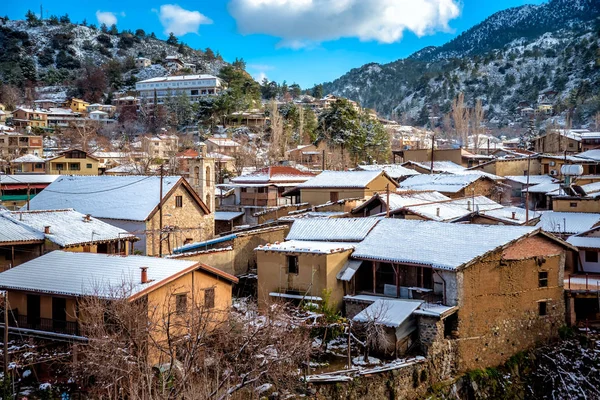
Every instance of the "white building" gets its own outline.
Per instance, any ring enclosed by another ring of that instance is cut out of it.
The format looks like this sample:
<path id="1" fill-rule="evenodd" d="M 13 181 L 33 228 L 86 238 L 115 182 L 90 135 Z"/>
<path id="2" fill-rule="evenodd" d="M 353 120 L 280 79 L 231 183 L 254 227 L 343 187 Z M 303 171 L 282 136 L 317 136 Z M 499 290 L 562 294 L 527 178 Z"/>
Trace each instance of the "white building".
<path id="1" fill-rule="evenodd" d="M 143 68 L 148 67 L 152 64 L 150 59 L 143 57 L 138 57 L 137 59 L 136 57 L 135 64 L 136 68 L 140 69 Z"/>
<path id="2" fill-rule="evenodd" d="M 139 93 L 139 97 L 147 101 L 153 101 L 156 92 L 157 103 L 162 104 L 167 96 L 175 96 L 185 92 L 192 102 L 196 102 L 202 97 L 215 94 L 222 90 L 223 84 L 221 79 L 212 75 L 182 75 L 180 76 L 157 77 L 141 81 L 136 83 L 136 89 Z"/>

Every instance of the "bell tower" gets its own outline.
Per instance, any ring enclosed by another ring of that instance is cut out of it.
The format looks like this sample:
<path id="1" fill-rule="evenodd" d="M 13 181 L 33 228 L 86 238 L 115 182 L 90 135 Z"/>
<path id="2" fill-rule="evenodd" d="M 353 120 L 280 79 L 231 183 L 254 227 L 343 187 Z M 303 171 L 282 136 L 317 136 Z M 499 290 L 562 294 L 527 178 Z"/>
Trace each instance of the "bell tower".
<path id="1" fill-rule="evenodd" d="M 207 151 L 205 143 L 201 143 L 198 148 L 198 152 L 199 154 L 197 158 L 189 160 L 189 170 L 190 184 L 202 200 L 207 206 L 211 212 L 215 212 L 215 159 L 207 157 Z"/>

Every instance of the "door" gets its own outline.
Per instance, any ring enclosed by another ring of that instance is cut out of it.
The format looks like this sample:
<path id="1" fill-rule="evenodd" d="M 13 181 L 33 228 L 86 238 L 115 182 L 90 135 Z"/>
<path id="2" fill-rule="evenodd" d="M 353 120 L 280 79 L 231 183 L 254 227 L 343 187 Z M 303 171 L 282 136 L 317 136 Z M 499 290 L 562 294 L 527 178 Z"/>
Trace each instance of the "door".
<path id="1" fill-rule="evenodd" d="M 38 329 L 40 322 L 40 296 L 36 295 L 27 295 L 27 324 L 30 329 Z"/>
<path id="2" fill-rule="evenodd" d="M 339 199 L 339 193 L 337 192 L 330 192 L 330 202 L 337 202 Z"/>
<path id="3" fill-rule="evenodd" d="M 66 298 L 56 298 L 52 297 L 52 309 L 53 329 L 58 332 L 64 331 L 66 326 Z"/>

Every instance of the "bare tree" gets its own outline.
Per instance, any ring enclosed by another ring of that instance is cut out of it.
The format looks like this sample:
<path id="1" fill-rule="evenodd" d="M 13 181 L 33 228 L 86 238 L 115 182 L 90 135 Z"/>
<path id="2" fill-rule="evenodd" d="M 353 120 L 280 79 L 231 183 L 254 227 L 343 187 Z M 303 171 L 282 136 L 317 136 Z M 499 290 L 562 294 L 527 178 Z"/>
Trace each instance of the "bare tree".
<path id="1" fill-rule="evenodd" d="M 272 164 L 281 160 L 285 153 L 284 123 L 283 118 L 280 114 L 275 101 L 271 101 L 270 106 L 270 126 L 271 136 L 269 154 L 269 162 Z"/>
<path id="2" fill-rule="evenodd" d="M 87 119 L 80 119 L 82 120 L 72 121 L 69 125 L 69 129 L 65 132 L 67 137 L 71 139 L 71 145 L 81 148 L 82 151 L 89 152 L 90 142 L 95 139 L 96 139 L 98 130 L 98 122 Z"/>
<path id="3" fill-rule="evenodd" d="M 482 104 L 480 99 L 477 99 L 472 115 L 472 126 L 471 128 L 473 133 L 474 141 L 474 148 L 476 152 L 479 148 L 479 140 L 480 134 L 482 134 L 484 130 L 483 124 L 484 118 L 484 112 Z"/>
<path id="4" fill-rule="evenodd" d="M 364 341 L 358 341 L 363 347 L 364 362 L 368 362 L 370 350 L 389 351 L 395 344 L 386 327 L 389 323 L 389 303 L 382 301 L 372 305 L 362 312 L 364 317 L 359 319 L 359 325 L 357 327 L 359 331 L 359 336 L 363 337 Z"/>
<path id="5" fill-rule="evenodd" d="M 598 131 L 600 130 L 600 111 L 598 111 L 595 115 L 594 120 L 595 126 L 595 130 Z"/>
<path id="6" fill-rule="evenodd" d="M 457 137 L 462 147 L 468 145 L 469 127 L 469 111 L 464 102 L 464 93 L 460 92 L 457 96 L 452 103 L 452 109 L 451 113 Z"/>

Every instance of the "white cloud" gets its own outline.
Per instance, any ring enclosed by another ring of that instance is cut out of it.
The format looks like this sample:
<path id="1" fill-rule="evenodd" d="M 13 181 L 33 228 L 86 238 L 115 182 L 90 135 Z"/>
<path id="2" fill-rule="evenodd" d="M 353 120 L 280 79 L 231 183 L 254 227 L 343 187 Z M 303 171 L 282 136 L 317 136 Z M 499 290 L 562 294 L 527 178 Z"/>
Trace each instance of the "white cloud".
<path id="1" fill-rule="evenodd" d="M 213 24 L 212 20 L 199 12 L 184 9 L 178 5 L 174 4 L 165 4 L 160 7 L 158 14 L 161 24 L 163 25 L 165 34 L 173 33 L 177 36 L 181 36 L 190 33 L 197 33 L 201 24 Z"/>
<path id="2" fill-rule="evenodd" d="M 260 83 L 261 82 L 266 78 L 268 81 L 268 78 L 265 72 L 263 71 L 262 71 L 252 77 L 254 78 L 254 80 Z"/>
<path id="3" fill-rule="evenodd" d="M 267 71 L 275 69 L 275 67 L 271 65 L 265 64 L 248 64 L 247 66 L 247 70 L 248 69 L 263 71 Z"/>
<path id="4" fill-rule="evenodd" d="M 229 12 L 236 19 L 239 31 L 243 34 L 266 34 L 281 38 L 281 46 L 296 48 L 312 46 L 321 42 L 347 37 L 355 37 L 363 41 L 377 41 L 381 43 L 392 43 L 401 40 L 405 29 L 421 36 L 440 30 L 449 31 L 448 22 L 460 14 L 459 0 L 283 0 L 231 0 L 229 4 Z"/>
<path id="5" fill-rule="evenodd" d="M 117 18 L 114 12 L 103 11 L 97 10 L 96 13 L 96 17 L 99 24 L 105 24 L 108 26 L 115 24 L 116 26 L 117 22 Z M 122 16 L 125 16 L 124 13 L 121 13 Z"/>

